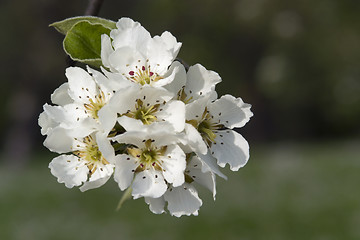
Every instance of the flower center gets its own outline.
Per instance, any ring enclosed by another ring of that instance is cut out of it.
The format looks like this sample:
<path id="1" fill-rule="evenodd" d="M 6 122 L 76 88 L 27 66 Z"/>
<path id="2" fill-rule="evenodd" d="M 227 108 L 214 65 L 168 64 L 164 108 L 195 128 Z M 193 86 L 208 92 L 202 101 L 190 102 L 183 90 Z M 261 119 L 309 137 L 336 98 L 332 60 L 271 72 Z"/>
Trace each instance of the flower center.
<path id="1" fill-rule="evenodd" d="M 150 84 L 159 80 L 163 78 L 158 75 L 158 74 L 151 71 L 150 66 L 146 68 L 145 66 L 140 67 L 142 68 L 137 68 L 137 72 L 131 71 L 129 73 L 130 76 L 127 78 L 132 81 L 136 82 L 142 85 L 149 84 Z"/>
<path id="2" fill-rule="evenodd" d="M 88 136 L 83 139 L 83 146 L 77 145 L 77 147 L 81 149 L 78 150 L 73 152 L 78 157 L 83 159 L 86 160 L 86 164 L 89 170 L 90 174 L 90 176 L 95 172 L 98 167 L 98 165 L 105 165 L 110 163 L 104 158 L 104 157 L 100 151 L 96 142 L 92 137 L 93 136 Z"/>
<path id="3" fill-rule="evenodd" d="M 138 99 L 136 102 L 134 111 L 130 111 L 123 115 L 136 119 L 141 120 L 144 125 L 148 125 L 156 121 L 157 121 L 157 117 L 154 114 L 157 112 L 160 105 L 161 104 L 158 104 L 150 106 L 150 104 L 148 104 L 145 106 L 142 100 Z"/>
<path id="4" fill-rule="evenodd" d="M 156 170 L 162 170 L 161 161 L 160 162 L 160 157 L 164 156 L 165 152 L 166 152 L 167 146 L 164 146 L 159 148 L 151 145 L 154 140 L 149 139 L 145 141 L 145 148 L 141 149 L 135 147 L 131 147 L 127 148 L 127 152 L 132 156 L 140 161 L 140 165 L 139 166 L 136 170 L 136 172 L 140 172 L 145 170 L 148 169 L 153 168 Z"/>
<path id="5" fill-rule="evenodd" d="M 192 120 L 187 120 L 186 122 L 194 126 L 198 131 L 201 135 L 203 139 L 207 144 L 210 147 L 212 143 L 215 143 L 216 134 L 215 134 L 218 129 L 224 128 L 224 125 L 218 123 L 214 123 L 212 119 L 213 119 L 213 116 L 207 111 L 206 107 L 203 113 L 200 121 L 194 119 Z"/>
<path id="6" fill-rule="evenodd" d="M 193 97 L 188 97 L 186 93 L 185 92 L 184 87 L 178 92 L 177 96 L 178 95 L 177 99 L 185 103 L 186 104 L 190 103 L 193 99 Z M 191 91 L 190 92 L 191 94 Z"/>
<path id="7" fill-rule="evenodd" d="M 102 90 L 100 93 L 101 94 L 96 95 L 94 101 L 93 99 L 89 99 L 90 104 L 84 104 L 84 106 L 86 110 L 86 111 L 88 115 L 95 119 L 98 119 L 98 111 L 106 104 L 105 99 L 105 95 Z"/>

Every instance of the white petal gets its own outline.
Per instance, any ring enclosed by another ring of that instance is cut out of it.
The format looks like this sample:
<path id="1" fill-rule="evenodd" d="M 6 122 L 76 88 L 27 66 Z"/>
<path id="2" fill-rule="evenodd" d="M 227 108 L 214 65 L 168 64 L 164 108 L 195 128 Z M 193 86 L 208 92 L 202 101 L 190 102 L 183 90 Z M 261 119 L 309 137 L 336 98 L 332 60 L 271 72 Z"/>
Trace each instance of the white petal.
<path id="1" fill-rule="evenodd" d="M 51 172 L 57 179 L 59 183 L 65 183 L 65 186 L 69 188 L 80 185 L 87 180 L 87 175 L 89 171 L 83 160 L 78 162 L 78 158 L 73 155 L 60 155 L 52 160 L 49 165 Z"/>
<path id="2" fill-rule="evenodd" d="M 220 170 L 218 165 L 217 164 L 217 160 L 211 154 L 209 150 L 205 155 L 199 154 L 198 154 L 197 158 L 200 160 L 202 164 L 202 168 L 201 168 L 203 172 L 207 172 L 209 171 L 214 173 L 226 180 L 227 180 L 227 176 L 223 174 Z"/>
<path id="3" fill-rule="evenodd" d="M 149 206 L 150 211 L 154 213 L 155 214 L 161 214 L 165 212 L 164 209 L 165 205 L 165 201 L 163 197 L 155 198 L 153 198 L 145 197 L 145 201 Z"/>
<path id="4" fill-rule="evenodd" d="M 134 173 L 137 167 L 138 167 L 138 162 L 137 164 L 136 159 L 131 156 L 124 154 L 120 154 L 122 155 L 117 155 L 115 158 L 115 167 L 114 178 L 116 182 L 117 182 L 119 187 L 122 191 L 129 187 L 131 183 L 133 180 Z"/>
<path id="5" fill-rule="evenodd" d="M 164 69 L 159 69 L 160 72 L 161 70 L 161 75 L 155 70 L 153 71 L 155 72 L 161 76 L 162 75 L 162 78 L 157 81 L 153 82 L 151 82 L 150 86 L 157 88 L 161 87 L 165 87 L 175 81 L 176 78 L 177 80 L 178 70 L 179 69 L 170 69 L 168 72 L 167 67 L 164 71 Z M 175 92 L 174 96 L 176 94 Z M 173 71 L 170 71 L 171 70 Z"/>
<path id="6" fill-rule="evenodd" d="M 102 73 L 87 66 L 87 71 L 92 75 L 93 79 L 97 85 L 104 94 L 105 95 L 105 99 L 109 99 L 112 96 L 114 88 L 113 90 L 113 88 L 111 79 L 109 79 Z"/>
<path id="7" fill-rule="evenodd" d="M 173 71 L 174 72 L 175 72 L 174 78 L 171 82 L 166 84 L 166 86 L 164 86 L 167 90 L 171 92 L 175 95 L 179 93 L 179 92 L 186 84 L 186 80 L 187 80 L 185 67 L 179 62 L 178 61 L 174 61 L 171 65 L 167 73 L 164 77 L 165 79 L 167 76 L 167 74 L 171 75 Z"/>
<path id="8" fill-rule="evenodd" d="M 46 104 L 43 107 L 44 111 L 49 118 L 58 123 L 67 122 L 68 122 L 67 118 L 68 118 L 66 111 L 63 106 L 53 106 Z"/>
<path id="9" fill-rule="evenodd" d="M 185 129 L 184 134 L 180 136 L 182 137 L 180 139 L 185 148 L 185 151 L 188 152 L 195 151 L 193 152 L 204 154 L 208 151 L 207 147 L 202 137 L 198 131 L 190 124 L 185 124 Z"/>
<path id="10" fill-rule="evenodd" d="M 204 171 L 203 163 L 197 156 L 193 156 L 187 166 L 187 174 L 196 182 L 204 186 L 210 190 L 213 194 L 213 197 L 215 201 L 216 189 L 216 180 L 215 173 L 210 170 L 206 169 L 206 171 Z"/>
<path id="11" fill-rule="evenodd" d="M 160 147 L 174 144 L 179 140 L 178 136 L 173 133 L 174 132 L 169 132 L 168 129 L 160 129 L 156 127 L 157 128 L 148 128 L 148 131 L 129 131 L 119 135 L 118 135 L 112 139 L 117 142 L 122 143 L 133 144 L 139 148 L 143 148 L 145 147 L 145 143 L 144 142 L 149 139 L 153 140 L 153 146 Z"/>
<path id="12" fill-rule="evenodd" d="M 129 76 L 130 71 L 135 71 L 135 66 L 137 66 L 138 62 L 138 60 L 143 61 L 144 61 L 144 58 L 136 49 L 128 47 L 129 46 L 125 46 L 115 50 L 109 57 L 109 61 L 112 68 L 113 68 L 120 73 L 124 73 L 127 76 Z"/>
<path id="13" fill-rule="evenodd" d="M 140 23 L 138 22 L 133 21 L 132 19 L 127 17 L 122 17 L 124 18 L 119 19 L 117 23 L 116 24 L 117 29 L 122 30 L 129 29 L 127 28 L 132 28 L 140 26 Z"/>
<path id="14" fill-rule="evenodd" d="M 169 189 L 165 194 L 164 198 L 168 203 L 168 209 L 171 215 L 178 217 L 185 215 L 189 216 L 192 214 L 196 216 L 198 215 L 198 210 L 202 204 L 202 200 L 198 196 L 196 189 L 191 185 L 186 183 L 179 187 Z"/>
<path id="15" fill-rule="evenodd" d="M 129 131 L 122 134 L 120 134 L 113 138 L 114 141 L 116 141 L 121 144 L 122 143 L 131 144 L 141 148 L 144 146 L 145 146 L 143 140 L 145 140 L 149 139 L 147 133 L 139 131 Z"/>
<path id="16" fill-rule="evenodd" d="M 101 36 L 101 57 L 103 65 L 108 68 L 110 67 L 109 58 L 109 57 L 114 51 L 112 47 L 111 40 L 109 36 L 105 34 L 104 34 L 102 35 Z"/>
<path id="17" fill-rule="evenodd" d="M 253 114 L 250 110 L 251 105 L 244 103 L 241 98 L 236 98 L 230 95 L 225 95 L 219 99 L 209 105 L 209 109 L 210 113 L 214 116 L 214 121 L 218 121 L 228 128 L 241 127 L 245 125 Z"/>
<path id="18" fill-rule="evenodd" d="M 71 128 L 67 128 L 67 133 L 68 131 L 69 136 L 74 137 L 80 138 L 83 137 L 90 135 L 92 132 L 97 131 L 99 126 L 94 119 L 90 118 L 86 118 L 81 121 L 81 123 L 79 120 L 79 123 L 70 127 Z"/>
<path id="19" fill-rule="evenodd" d="M 156 113 L 157 118 L 159 119 L 163 119 L 174 127 L 175 132 L 182 132 L 185 126 L 185 105 L 183 102 L 179 101 L 169 101 L 162 107 L 163 111 Z"/>
<path id="20" fill-rule="evenodd" d="M 163 173 L 164 177 L 168 183 L 172 183 L 174 187 L 181 186 L 184 182 L 184 171 L 186 167 L 186 161 L 185 154 L 179 146 L 175 145 L 169 145 L 171 146 L 167 146 L 167 149 L 164 155 L 160 160 L 162 160 Z"/>
<path id="21" fill-rule="evenodd" d="M 97 124 L 96 124 L 95 120 L 89 118 L 87 114 L 85 114 L 82 105 L 71 103 L 73 104 L 68 104 L 63 107 L 61 106 L 52 106 L 45 104 L 44 106 L 44 110 L 50 119 L 51 119 L 55 122 L 59 123 L 58 125 L 68 130 L 68 134 L 71 136 L 80 137 L 86 136 L 88 135 L 97 128 Z"/>
<path id="22" fill-rule="evenodd" d="M 186 88 L 187 92 L 195 99 L 199 98 L 201 96 L 208 94 L 213 91 L 215 90 L 215 85 L 220 82 L 221 82 L 221 78 L 220 77 L 216 72 L 210 71 L 205 68 L 201 65 L 200 64 L 196 64 L 196 65 L 190 67 L 187 73 L 187 78 Z M 190 94 L 190 90 L 192 93 Z"/>
<path id="23" fill-rule="evenodd" d="M 173 96 L 173 94 L 163 88 L 154 88 L 149 86 L 145 87 L 134 86 L 124 91 L 120 90 L 114 94 L 114 95 L 110 100 L 109 105 L 114 113 L 124 114 L 130 111 L 136 111 L 135 107 L 138 99 L 140 99 L 143 101 L 143 105 L 148 106 L 152 106 L 170 100 Z"/>
<path id="24" fill-rule="evenodd" d="M 140 131 L 144 129 L 144 125 L 141 120 L 136 119 L 125 116 L 122 116 L 117 119 L 117 120 L 120 125 L 127 131 Z"/>
<path id="25" fill-rule="evenodd" d="M 191 102 L 188 104 L 186 104 L 186 120 L 197 120 L 197 121 L 201 120 L 205 109 L 210 102 L 210 96 L 209 94 L 207 95 L 202 97 L 196 100 Z"/>
<path id="26" fill-rule="evenodd" d="M 124 90 L 135 85 L 136 85 L 137 87 L 138 83 L 135 83 L 129 80 L 123 75 L 121 73 L 115 72 L 110 72 L 105 69 L 102 66 L 101 69 L 104 74 L 109 80 L 109 87 L 116 91 L 117 91 L 121 89 L 125 89 Z"/>
<path id="27" fill-rule="evenodd" d="M 100 187 L 105 184 L 108 180 L 110 178 L 111 174 L 103 178 L 98 178 L 97 180 L 86 182 L 79 188 L 80 190 L 80 191 L 84 192 L 88 190 L 93 189 Z"/>
<path id="28" fill-rule="evenodd" d="M 67 134 L 66 130 L 60 127 L 57 127 L 53 129 L 53 130 L 47 137 L 44 142 L 44 146 L 45 146 L 51 151 L 59 153 L 66 153 L 72 151 L 73 142 L 73 138 L 72 138 Z"/>
<path id="29" fill-rule="evenodd" d="M 237 171 L 239 168 L 244 166 L 247 162 L 249 158 L 249 146 L 246 140 L 239 134 L 234 131 L 230 130 L 224 131 L 218 131 L 215 138 L 216 144 L 212 144 L 210 151 L 213 156 L 217 159 L 217 162 L 220 167 L 224 167 L 227 164 L 229 164 L 232 171 Z"/>
<path id="30" fill-rule="evenodd" d="M 107 104 L 101 108 L 98 112 L 98 118 L 101 125 L 101 127 L 105 133 L 109 133 L 114 127 L 116 123 L 117 115 L 117 113 L 113 110 L 109 104 Z"/>
<path id="31" fill-rule="evenodd" d="M 81 68 L 77 67 L 70 67 L 66 69 L 66 75 L 68 79 L 69 85 L 69 95 L 76 101 L 83 103 L 87 103 L 90 101 L 87 99 L 93 99 L 97 94 L 97 90 L 96 85 L 92 77 L 86 71 Z"/>
<path id="32" fill-rule="evenodd" d="M 41 133 L 42 135 L 46 135 L 50 133 L 52 130 L 54 128 L 60 124 L 56 122 L 51 118 L 50 118 L 47 112 L 45 111 L 39 115 L 38 123 L 41 128 Z M 46 103 L 45 105 L 47 105 Z"/>
<path id="33" fill-rule="evenodd" d="M 124 25 L 120 23 L 120 20 L 117 25 L 120 29 L 115 29 L 111 31 L 110 35 L 113 40 L 112 44 L 115 49 L 116 50 L 122 47 L 127 46 L 136 49 L 143 54 L 145 54 L 146 48 L 148 44 L 148 43 L 151 39 L 151 36 L 149 32 L 143 27 L 139 24 L 128 24 L 129 22 Z"/>
<path id="34" fill-rule="evenodd" d="M 114 171 L 114 165 L 110 164 L 107 164 L 105 165 L 101 163 L 98 163 L 97 166 L 96 170 L 93 172 L 89 179 L 89 182 L 96 182 L 95 186 L 102 183 L 103 182 L 98 180 L 100 179 L 106 179 L 106 180 L 103 184 L 106 182 L 113 173 Z M 91 186 L 85 186 L 84 189 L 85 189 Z"/>
<path id="35" fill-rule="evenodd" d="M 148 43 L 148 47 L 146 55 L 147 56 L 149 60 L 148 64 L 151 66 L 151 70 L 160 75 L 160 76 L 164 75 L 174 59 L 175 59 L 174 53 L 168 50 L 166 45 L 162 40 L 162 39 L 158 37 L 159 38 L 154 38 L 149 41 Z"/>
<path id="36" fill-rule="evenodd" d="M 136 174 L 132 187 L 133 189 L 132 194 L 135 200 L 136 199 L 140 197 L 147 197 L 156 198 L 160 197 L 166 192 L 167 188 L 167 186 L 165 182 L 162 174 L 160 171 L 150 170 L 146 170 Z"/>
<path id="37" fill-rule="evenodd" d="M 164 31 L 160 37 L 165 44 L 166 45 L 166 49 L 171 51 L 173 55 L 173 59 L 175 59 L 181 47 L 182 43 L 178 42 L 177 41 L 176 39 L 170 32 L 166 31 L 165 32 Z"/>
<path id="38" fill-rule="evenodd" d="M 107 138 L 107 133 L 97 132 L 96 135 L 96 142 L 100 151 L 104 157 L 108 162 L 113 164 L 115 159 L 115 154 L 114 149 L 110 142 L 110 139 Z"/>
<path id="39" fill-rule="evenodd" d="M 144 85 L 138 93 L 137 92 L 138 96 L 143 96 L 139 98 L 142 99 L 144 103 L 145 104 L 149 103 L 150 105 L 154 105 L 160 102 L 165 101 L 167 102 L 173 98 L 174 94 L 168 91 L 164 88 L 156 88 L 149 86 L 146 85 L 145 87 Z M 146 96 L 146 99 L 144 99 L 144 96 Z"/>
<path id="40" fill-rule="evenodd" d="M 99 115 L 100 121 L 104 124 L 106 124 L 106 126 L 113 127 L 116 121 L 117 115 L 117 113 L 122 114 L 126 113 L 128 110 L 132 110 L 135 106 L 135 101 L 138 97 L 137 94 L 140 90 L 140 86 L 134 86 L 132 87 L 125 90 L 127 91 L 120 90 L 115 93 L 110 100 L 108 104 L 101 109 L 99 111 Z M 109 116 L 111 120 L 109 120 L 105 119 Z M 101 114 L 105 114 L 102 118 Z M 104 113 L 100 112 L 104 111 Z"/>
<path id="41" fill-rule="evenodd" d="M 53 104 L 56 104 L 62 106 L 69 104 L 73 102 L 73 99 L 69 96 L 68 92 L 69 88 L 69 84 L 66 82 L 67 83 L 63 83 L 59 88 L 57 88 L 51 96 L 51 100 Z"/>

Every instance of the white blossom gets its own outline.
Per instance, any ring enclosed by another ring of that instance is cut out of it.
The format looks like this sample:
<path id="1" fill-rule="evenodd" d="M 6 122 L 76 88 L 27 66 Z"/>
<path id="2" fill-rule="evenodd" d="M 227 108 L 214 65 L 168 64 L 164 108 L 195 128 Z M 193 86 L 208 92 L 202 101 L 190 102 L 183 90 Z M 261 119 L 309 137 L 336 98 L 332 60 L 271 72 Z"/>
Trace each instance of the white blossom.
<path id="1" fill-rule="evenodd" d="M 113 138 L 120 144 L 129 144 L 125 153 L 120 155 L 115 164 L 115 172 L 114 176 L 115 180 L 122 191 L 131 186 L 132 188 L 132 194 L 134 198 L 147 197 L 157 198 L 163 195 L 167 189 L 169 184 L 175 186 L 180 186 L 184 183 L 185 179 L 184 173 L 186 165 L 185 153 L 182 150 L 176 143 L 176 136 L 163 130 L 156 130 L 158 131 L 144 132 L 132 131 L 119 135 Z"/>
<path id="2" fill-rule="evenodd" d="M 198 193 L 193 183 L 197 183 L 209 189 L 213 194 L 214 199 L 215 201 L 216 189 L 216 181 L 215 172 L 213 172 L 213 166 L 209 167 L 202 159 L 195 155 L 189 154 L 187 166 L 185 172 L 185 182 L 180 186 L 175 187 L 173 186 L 169 186 L 165 194 L 161 197 L 157 198 L 145 197 L 145 202 L 149 205 L 149 209 L 156 214 L 160 214 L 165 212 L 165 206 L 167 201 L 167 209 L 172 216 L 180 217 L 184 215 L 190 216 L 191 215 L 198 215 L 199 208 L 202 206 L 202 200 L 199 198 Z M 227 178 L 217 170 L 222 176 L 222 177 Z"/>
<path id="3" fill-rule="evenodd" d="M 169 67 L 173 62 L 179 52 L 181 45 L 172 34 L 166 31 L 160 36 L 151 37 L 150 33 L 142 26 L 138 23 L 128 18 L 121 18 L 116 25 L 117 28 L 110 31 L 110 37 L 107 35 L 102 35 L 101 50 L 101 58 L 104 65 L 111 72 L 103 71 L 107 74 L 114 75 L 115 72 L 118 76 L 116 78 L 125 84 L 132 83 L 143 85 L 150 85 L 155 87 L 159 87 L 168 84 L 174 80 L 176 74 L 179 70 L 179 66 L 173 68 Z"/>
<path id="4" fill-rule="evenodd" d="M 74 137 L 81 138 L 89 135 L 94 132 L 99 131 L 106 132 L 105 128 L 101 124 L 99 120 L 99 110 L 106 105 L 116 90 L 118 90 L 122 87 L 115 81 L 106 77 L 101 73 L 88 67 L 88 72 L 78 67 L 70 67 L 66 69 L 66 76 L 69 80 L 54 91 L 51 98 L 53 103 L 58 105 L 51 105 L 45 104 L 43 108 L 45 110 L 40 114 L 39 121 L 42 134 L 47 136 L 44 144 L 51 150 L 54 148 L 51 139 L 57 139 L 59 134 L 63 135 L 65 130 L 67 135 Z M 55 141 L 54 145 L 59 145 Z"/>
<path id="5" fill-rule="evenodd" d="M 244 126 L 253 114 L 250 110 L 250 105 L 243 102 L 241 98 L 236 98 L 230 95 L 226 95 L 217 100 L 211 101 L 211 96 L 208 95 L 193 102 L 187 105 L 186 112 L 186 119 L 187 123 L 197 130 L 197 135 L 200 135 L 210 152 L 217 160 L 219 166 L 223 167 L 227 164 L 229 164 L 231 170 L 236 171 L 247 163 L 249 156 L 249 146 L 246 140 L 238 133 L 232 130 L 232 128 Z"/>
<path id="6" fill-rule="evenodd" d="M 123 91 L 116 92 L 108 104 L 99 111 L 100 121 L 106 131 L 110 131 L 116 123 L 116 121 L 127 131 L 146 129 L 146 125 L 153 125 L 160 124 L 164 127 L 175 132 L 181 132 L 185 126 L 185 104 L 178 100 L 170 100 L 174 97 L 172 93 L 162 88 L 155 88 L 148 86 L 132 86 Z"/>
<path id="7" fill-rule="evenodd" d="M 103 134 L 98 133 L 95 135 L 90 135 L 83 138 L 67 138 L 64 140 L 71 143 L 66 152 L 72 153 L 67 155 L 64 154 L 54 158 L 49 165 L 52 174 L 57 178 L 59 183 L 64 183 L 66 187 L 70 188 L 82 185 L 79 190 L 84 191 L 102 186 L 110 177 L 113 173 L 115 158 L 114 150 L 110 144 L 110 143 Z"/>
<path id="8" fill-rule="evenodd" d="M 60 154 L 50 162 L 49 167 L 52 174 L 68 188 L 77 187 L 82 191 L 99 187 L 106 183 L 112 175 L 121 191 L 127 190 L 135 200 L 143 196 L 151 212 L 158 214 L 167 212 L 175 217 L 197 215 L 203 203 L 198 194 L 197 187 L 202 186 L 209 190 L 215 201 L 216 193 L 216 176 L 227 179 L 219 168 L 229 164 L 231 170 L 236 171 L 247 163 L 249 156 L 249 146 L 247 141 L 233 129 L 243 127 L 251 117 L 250 105 L 243 102 L 241 98 L 225 95 L 219 98 L 215 88 L 222 80 L 218 73 L 207 69 L 200 64 L 191 65 L 188 70 L 179 62 L 175 60 L 180 49 L 181 45 L 172 34 L 166 31 L 159 36 L 152 37 L 143 26 L 129 18 L 121 18 L 116 24 L 116 28 L 111 31 L 109 36 L 105 34 L 101 36 L 101 72 L 88 67 L 85 71 L 79 67 L 70 67 L 66 69 L 66 76 L 68 81 L 55 90 L 51 97 L 52 104 L 45 104 L 38 120 L 41 130 L 41 134 L 46 136 L 44 144 L 49 150 Z"/>

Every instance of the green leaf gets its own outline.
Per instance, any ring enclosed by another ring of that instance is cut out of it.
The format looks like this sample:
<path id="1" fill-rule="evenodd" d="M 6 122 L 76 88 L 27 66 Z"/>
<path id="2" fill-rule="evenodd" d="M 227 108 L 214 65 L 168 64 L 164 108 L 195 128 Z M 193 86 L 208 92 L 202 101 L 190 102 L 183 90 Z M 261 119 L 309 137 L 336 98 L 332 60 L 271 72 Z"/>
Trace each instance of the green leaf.
<path id="1" fill-rule="evenodd" d="M 112 29 L 107 28 L 100 24 L 94 24 L 87 21 L 81 21 L 73 25 L 71 29 L 67 31 L 67 33 L 63 43 L 64 50 L 74 61 L 78 61 L 87 64 L 97 67 L 102 66 L 101 57 L 101 35 L 105 34 L 109 35 L 111 30 Z"/>
<path id="2" fill-rule="evenodd" d="M 111 29 L 117 28 L 116 27 L 116 22 L 110 20 L 92 16 L 79 16 L 77 17 L 67 18 L 67 19 L 50 24 L 49 26 L 53 27 L 59 32 L 65 35 L 66 35 L 69 30 L 75 25 L 79 22 L 86 21 L 87 21 L 93 24 L 100 24 L 105 27 Z"/>

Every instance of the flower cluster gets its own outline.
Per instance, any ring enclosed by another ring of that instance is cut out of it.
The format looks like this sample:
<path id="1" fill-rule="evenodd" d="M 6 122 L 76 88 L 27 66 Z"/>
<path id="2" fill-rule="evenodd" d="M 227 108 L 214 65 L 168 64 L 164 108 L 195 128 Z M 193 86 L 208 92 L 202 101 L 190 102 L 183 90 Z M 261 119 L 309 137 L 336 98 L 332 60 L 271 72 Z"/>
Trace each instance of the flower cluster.
<path id="1" fill-rule="evenodd" d="M 186 70 L 182 64 L 175 60 L 181 45 L 171 33 L 165 32 L 160 36 L 152 37 L 144 27 L 128 18 L 122 18 L 117 23 L 115 29 L 111 30 L 110 35 L 101 35 L 101 70 L 95 70 L 89 67 L 85 70 L 78 67 L 70 67 L 66 69 L 67 82 L 60 86 L 51 96 L 52 105 L 45 104 L 39 119 L 42 134 L 46 136 L 44 144 L 48 149 L 61 155 L 53 159 L 49 165 L 52 174 L 69 188 L 78 187 L 83 191 L 99 187 L 106 183 L 112 174 L 121 191 L 129 188 L 134 199 L 143 197 L 153 213 L 159 214 L 165 212 L 165 206 L 170 214 L 178 217 L 184 215 L 197 215 L 202 202 L 197 193 L 196 186 L 202 185 L 210 190 L 215 198 L 215 175 L 226 178 L 218 169 L 228 164 L 233 172 L 245 165 L 249 157 L 249 147 L 247 141 L 238 133 L 231 129 L 244 126 L 252 115 L 249 104 L 244 103 L 241 99 L 228 95 L 218 98 L 214 86 L 221 81 L 220 75 L 198 64 L 191 66 Z"/>

